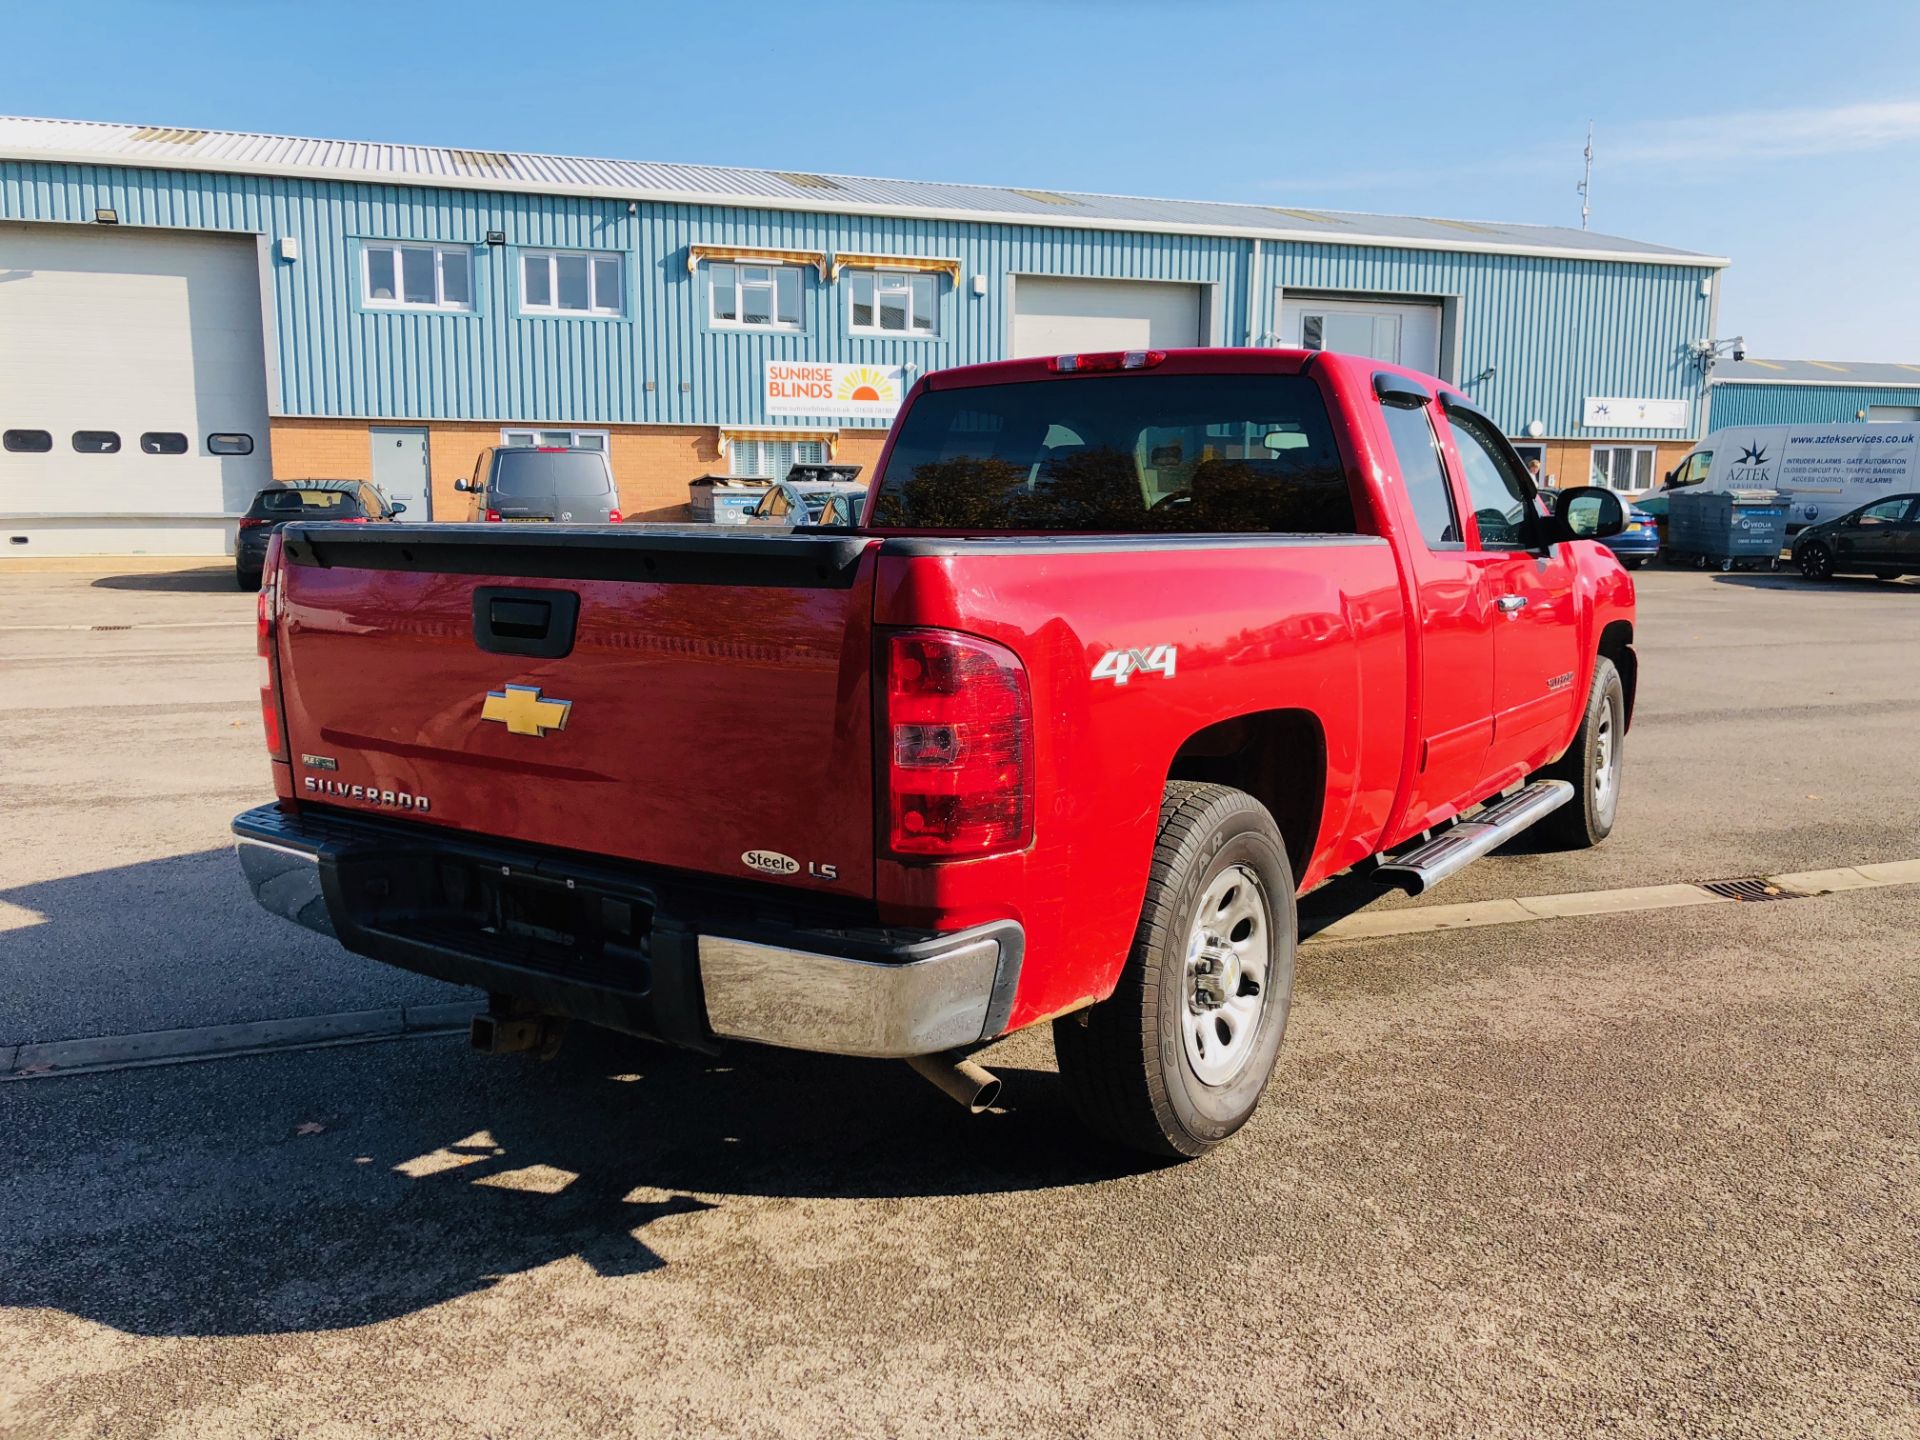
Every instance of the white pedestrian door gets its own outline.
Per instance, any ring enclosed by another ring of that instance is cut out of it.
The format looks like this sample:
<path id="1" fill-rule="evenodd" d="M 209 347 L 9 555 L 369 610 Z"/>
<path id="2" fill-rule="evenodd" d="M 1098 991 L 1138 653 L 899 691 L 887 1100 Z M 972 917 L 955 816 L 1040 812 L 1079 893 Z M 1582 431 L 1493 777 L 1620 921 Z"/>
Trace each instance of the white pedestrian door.
<path id="1" fill-rule="evenodd" d="M 372 479 L 392 503 L 405 505 L 406 509 L 399 519 L 405 523 L 431 520 L 431 495 L 429 479 L 427 430 L 417 428 L 375 428 L 371 431 L 373 460 Z"/>
<path id="2" fill-rule="evenodd" d="M 1394 303 L 1308 296 L 1282 295 L 1280 343 L 1285 346 L 1353 354 L 1434 374 L 1439 369 L 1440 306 L 1420 303 Z"/>

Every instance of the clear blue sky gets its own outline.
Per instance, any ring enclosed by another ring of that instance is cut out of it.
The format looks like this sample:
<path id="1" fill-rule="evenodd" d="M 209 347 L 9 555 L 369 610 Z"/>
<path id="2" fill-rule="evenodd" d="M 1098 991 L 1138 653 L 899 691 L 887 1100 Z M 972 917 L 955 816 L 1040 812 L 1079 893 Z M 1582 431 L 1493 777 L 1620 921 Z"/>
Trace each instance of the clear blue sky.
<path id="1" fill-rule="evenodd" d="M 1920 215 L 1920 10 L 1911 0 L 1839 4 L 1640 5 L 1252 3 L 1246 0 L 907 0 L 871 7 L 731 0 L 700 4 L 279 0 L 41 0 L 13 8 L 0 110 L 24 114 L 598 155 L 1577 225 L 1580 154 L 1589 117 L 1597 123 L 1593 229 L 1731 256 L 1719 328 L 1762 356 L 1920 362 L 1920 299 L 1914 235 Z"/>

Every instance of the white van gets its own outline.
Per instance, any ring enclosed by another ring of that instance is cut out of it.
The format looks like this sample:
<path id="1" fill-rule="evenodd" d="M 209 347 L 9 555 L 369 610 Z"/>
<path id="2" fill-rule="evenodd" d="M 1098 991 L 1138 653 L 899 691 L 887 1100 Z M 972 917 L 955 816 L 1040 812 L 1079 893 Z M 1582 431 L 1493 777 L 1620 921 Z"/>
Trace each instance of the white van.
<path id="1" fill-rule="evenodd" d="M 1773 489 L 1789 497 L 1788 533 L 1846 514 L 1887 495 L 1920 490 L 1920 423 L 1843 423 L 1815 425 L 1733 426 L 1710 433 L 1666 476 L 1665 490 L 1700 484 L 1711 490 Z"/>

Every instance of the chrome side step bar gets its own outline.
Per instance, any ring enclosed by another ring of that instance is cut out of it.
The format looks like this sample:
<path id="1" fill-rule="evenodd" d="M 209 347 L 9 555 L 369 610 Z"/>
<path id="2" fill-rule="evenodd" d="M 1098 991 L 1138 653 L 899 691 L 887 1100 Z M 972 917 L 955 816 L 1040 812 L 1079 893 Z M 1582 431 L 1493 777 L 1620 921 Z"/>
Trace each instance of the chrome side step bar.
<path id="1" fill-rule="evenodd" d="M 1574 787 L 1564 780 L 1534 781 L 1513 794 L 1488 805 L 1472 817 L 1455 824 L 1429 840 L 1379 865 L 1371 874 L 1378 883 L 1418 895 L 1477 860 L 1574 798 Z"/>

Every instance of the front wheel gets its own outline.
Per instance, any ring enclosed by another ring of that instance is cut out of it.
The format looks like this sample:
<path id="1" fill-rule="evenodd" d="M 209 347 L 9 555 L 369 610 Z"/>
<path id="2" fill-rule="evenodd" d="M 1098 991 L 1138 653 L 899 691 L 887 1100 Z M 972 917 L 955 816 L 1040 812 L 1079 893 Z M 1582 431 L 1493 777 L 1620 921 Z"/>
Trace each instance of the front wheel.
<path id="1" fill-rule="evenodd" d="M 1798 561 L 1803 576 L 1810 580 L 1823 581 L 1833 578 L 1833 557 L 1831 551 L 1822 543 L 1812 542 L 1801 548 Z"/>
<path id="2" fill-rule="evenodd" d="M 1542 778 L 1565 780 L 1574 785 L 1574 797 L 1537 823 L 1536 831 L 1543 838 L 1566 849 L 1587 849 L 1606 839 L 1614 825 L 1624 759 L 1625 691 L 1616 665 L 1604 655 L 1596 659 L 1586 709 L 1574 741 L 1559 761 L 1539 772 Z"/>
<path id="3" fill-rule="evenodd" d="M 1272 1073 L 1290 1009 L 1297 931 L 1292 874 L 1281 837 L 1268 810 L 1245 792 L 1215 784 L 1173 780 L 1165 789 L 1145 902 L 1120 982 L 1108 999 L 1053 1023 L 1059 1071 L 1075 1107 L 1090 1128 L 1127 1147 L 1166 1157 L 1198 1157 L 1249 1120 Z"/>

